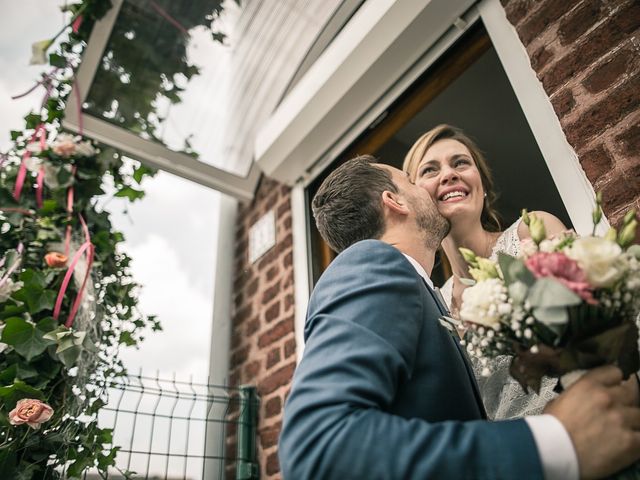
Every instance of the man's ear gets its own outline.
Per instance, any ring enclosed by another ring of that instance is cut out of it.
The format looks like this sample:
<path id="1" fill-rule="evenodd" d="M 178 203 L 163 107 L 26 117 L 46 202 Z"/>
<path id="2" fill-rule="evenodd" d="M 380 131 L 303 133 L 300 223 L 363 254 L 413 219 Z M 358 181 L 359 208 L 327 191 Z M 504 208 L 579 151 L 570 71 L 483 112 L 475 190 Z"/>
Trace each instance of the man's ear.
<path id="1" fill-rule="evenodd" d="M 410 212 L 406 201 L 400 194 L 385 190 L 382 194 L 382 201 L 384 206 L 392 212 L 399 215 L 406 215 Z"/>

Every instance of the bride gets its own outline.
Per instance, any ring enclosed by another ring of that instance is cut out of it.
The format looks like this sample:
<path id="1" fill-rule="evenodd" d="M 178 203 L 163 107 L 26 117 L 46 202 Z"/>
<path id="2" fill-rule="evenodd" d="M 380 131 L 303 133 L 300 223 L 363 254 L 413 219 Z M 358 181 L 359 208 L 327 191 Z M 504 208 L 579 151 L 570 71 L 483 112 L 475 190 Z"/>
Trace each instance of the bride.
<path id="1" fill-rule="evenodd" d="M 454 317 L 458 317 L 464 285 L 460 279 L 468 277 L 468 267 L 458 249 L 462 247 L 468 248 L 480 256 L 496 260 L 499 251 L 516 256 L 520 253 L 520 242 L 530 238 L 529 228 L 518 220 L 506 229 L 502 231 L 496 213 L 492 206 L 496 196 L 490 169 L 482 154 L 473 141 L 457 128 L 447 125 L 439 125 L 421 136 L 406 155 L 403 168 L 413 182 L 424 189 L 434 200 L 439 212 L 452 223 L 450 232 L 443 242 L 442 247 L 451 265 L 453 274 L 442 288 L 442 293 Z M 505 419 L 540 414 L 543 408 L 556 394 L 552 391 L 557 381 L 550 379 L 544 379 L 539 395 L 526 393 L 509 374 L 511 357 L 505 356 L 496 359 L 489 377 L 480 376 L 480 365 L 474 367 L 489 419 Z M 566 230 L 565 224 L 548 212 L 536 211 L 536 215 L 543 220 L 548 235 L 552 236 Z"/>

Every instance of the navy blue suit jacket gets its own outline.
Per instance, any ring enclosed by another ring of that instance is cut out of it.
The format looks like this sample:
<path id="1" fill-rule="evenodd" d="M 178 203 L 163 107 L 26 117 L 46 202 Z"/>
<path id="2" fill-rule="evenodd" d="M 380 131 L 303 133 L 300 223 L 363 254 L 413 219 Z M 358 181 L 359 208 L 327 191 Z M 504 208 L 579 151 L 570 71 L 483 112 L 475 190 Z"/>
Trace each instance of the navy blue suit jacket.
<path id="1" fill-rule="evenodd" d="M 486 479 L 543 478 L 542 469 L 533 437 L 524 420 L 486 422 L 473 376 L 457 342 L 438 319 L 442 313 L 433 295 L 410 263 L 396 248 L 378 240 L 366 240 L 353 245 L 334 260 L 318 282 L 310 299 L 305 332 L 306 345 L 304 355 L 295 373 L 292 388 L 285 407 L 283 426 L 279 446 L 279 459 L 284 478 L 289 480 L 334 479 Z"/>

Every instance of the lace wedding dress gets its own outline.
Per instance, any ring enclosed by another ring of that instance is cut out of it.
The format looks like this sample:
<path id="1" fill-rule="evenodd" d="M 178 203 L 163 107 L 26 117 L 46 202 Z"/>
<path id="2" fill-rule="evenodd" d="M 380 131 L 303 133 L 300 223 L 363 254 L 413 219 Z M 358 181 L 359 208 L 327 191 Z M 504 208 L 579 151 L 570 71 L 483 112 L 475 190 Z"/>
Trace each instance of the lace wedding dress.
<path id="1" fill-rule="evenodd" d="M 493 420 L 500 420 L 540 414 L 547 403 L 558 395 L 553 390 L 558 380 L 544 377 L 539 394 L 525 392 L 521 386 L 508 374 L 512 356 L 500 356 L 493 360 L 489 368 L 492 372 L 487 378 L 481 375 L 482 368 L 476 358 L 471 356 L 471 361 L 488 417 Z M 516 231 L 521 220 L 518 220 L 503 232 L 498 239 L 489 258 L 495 261 L 499 252 L 515 256 L 520 255 L 520 239 Z M 452 298 L 453 278 L 451 278 L 441 287 L 441 292 L 446 302 L 450 307 Z"/>

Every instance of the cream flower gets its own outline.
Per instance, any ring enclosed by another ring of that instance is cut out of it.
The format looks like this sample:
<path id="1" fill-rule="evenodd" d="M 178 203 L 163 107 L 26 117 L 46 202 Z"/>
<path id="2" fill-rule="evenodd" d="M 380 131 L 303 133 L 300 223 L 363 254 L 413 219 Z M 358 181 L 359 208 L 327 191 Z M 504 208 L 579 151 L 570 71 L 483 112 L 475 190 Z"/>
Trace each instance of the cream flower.
<path id="1" fill-rule="evenodd" d="M 500 307 L 506 297 L 506 289 L 502 281 L 497 278 L 492 278 L 484 281 L 480 281 L 473 286 L 464 290 L 462 296 L 462 306 L 460 312 L 460 316 L 463 321 L 484 325 L 492 328 L 497 326 L 501 320 Z"/>
<path id="2" fill-rule="evenodd" d="M 23 285 L 23 282 L 15 282 L 8 277 L 1 286 L 0 284 L 0 303 L 8 300 L 11 295 L 16 291 L 21 289 Z"/>
<path id="3" fill-rule="evenodd" d="M 48 63 L 47 51 L 52 44 L 54 40 L 48 39 L 36 42 L 32 44 L 32 56 L 30 60 L 30 65 L 37 65 L 44 64 Z"/>
<path id="4" fill-rule="evenodd" d="M 48 404 L 36 399 L 20 399 L 17 403 L 16 407 L 9 413 L 9 422 L 13 425 L 18 425 L 25 424 L 34 429 L 38 429 L 41 424 L 49 420 L 52 416 L 54 412 L 52 408 Z"/>
<path id="5" fill-rule="evenodd" d="M 72 157 L 76 152 L 76 143 L 74 138 L 71 134 L 61 133 L 56 137 L 55 141 L 51 144 L 51 148 L 54 153 L 62 157 L 67 158 Z"/>
<path id="6" fill-rule="evenodd" d="M 600 237 L 587 236 L 576 239 L 573 244 L 566 252 L 569 257 L 574 259 L 584 271 L 590 284 L 596 288 L 603 287 L 610 287 L 619 279 L 624 272 L 624 263 L 620 262 L 622 250 L 618 244 Z"/>

